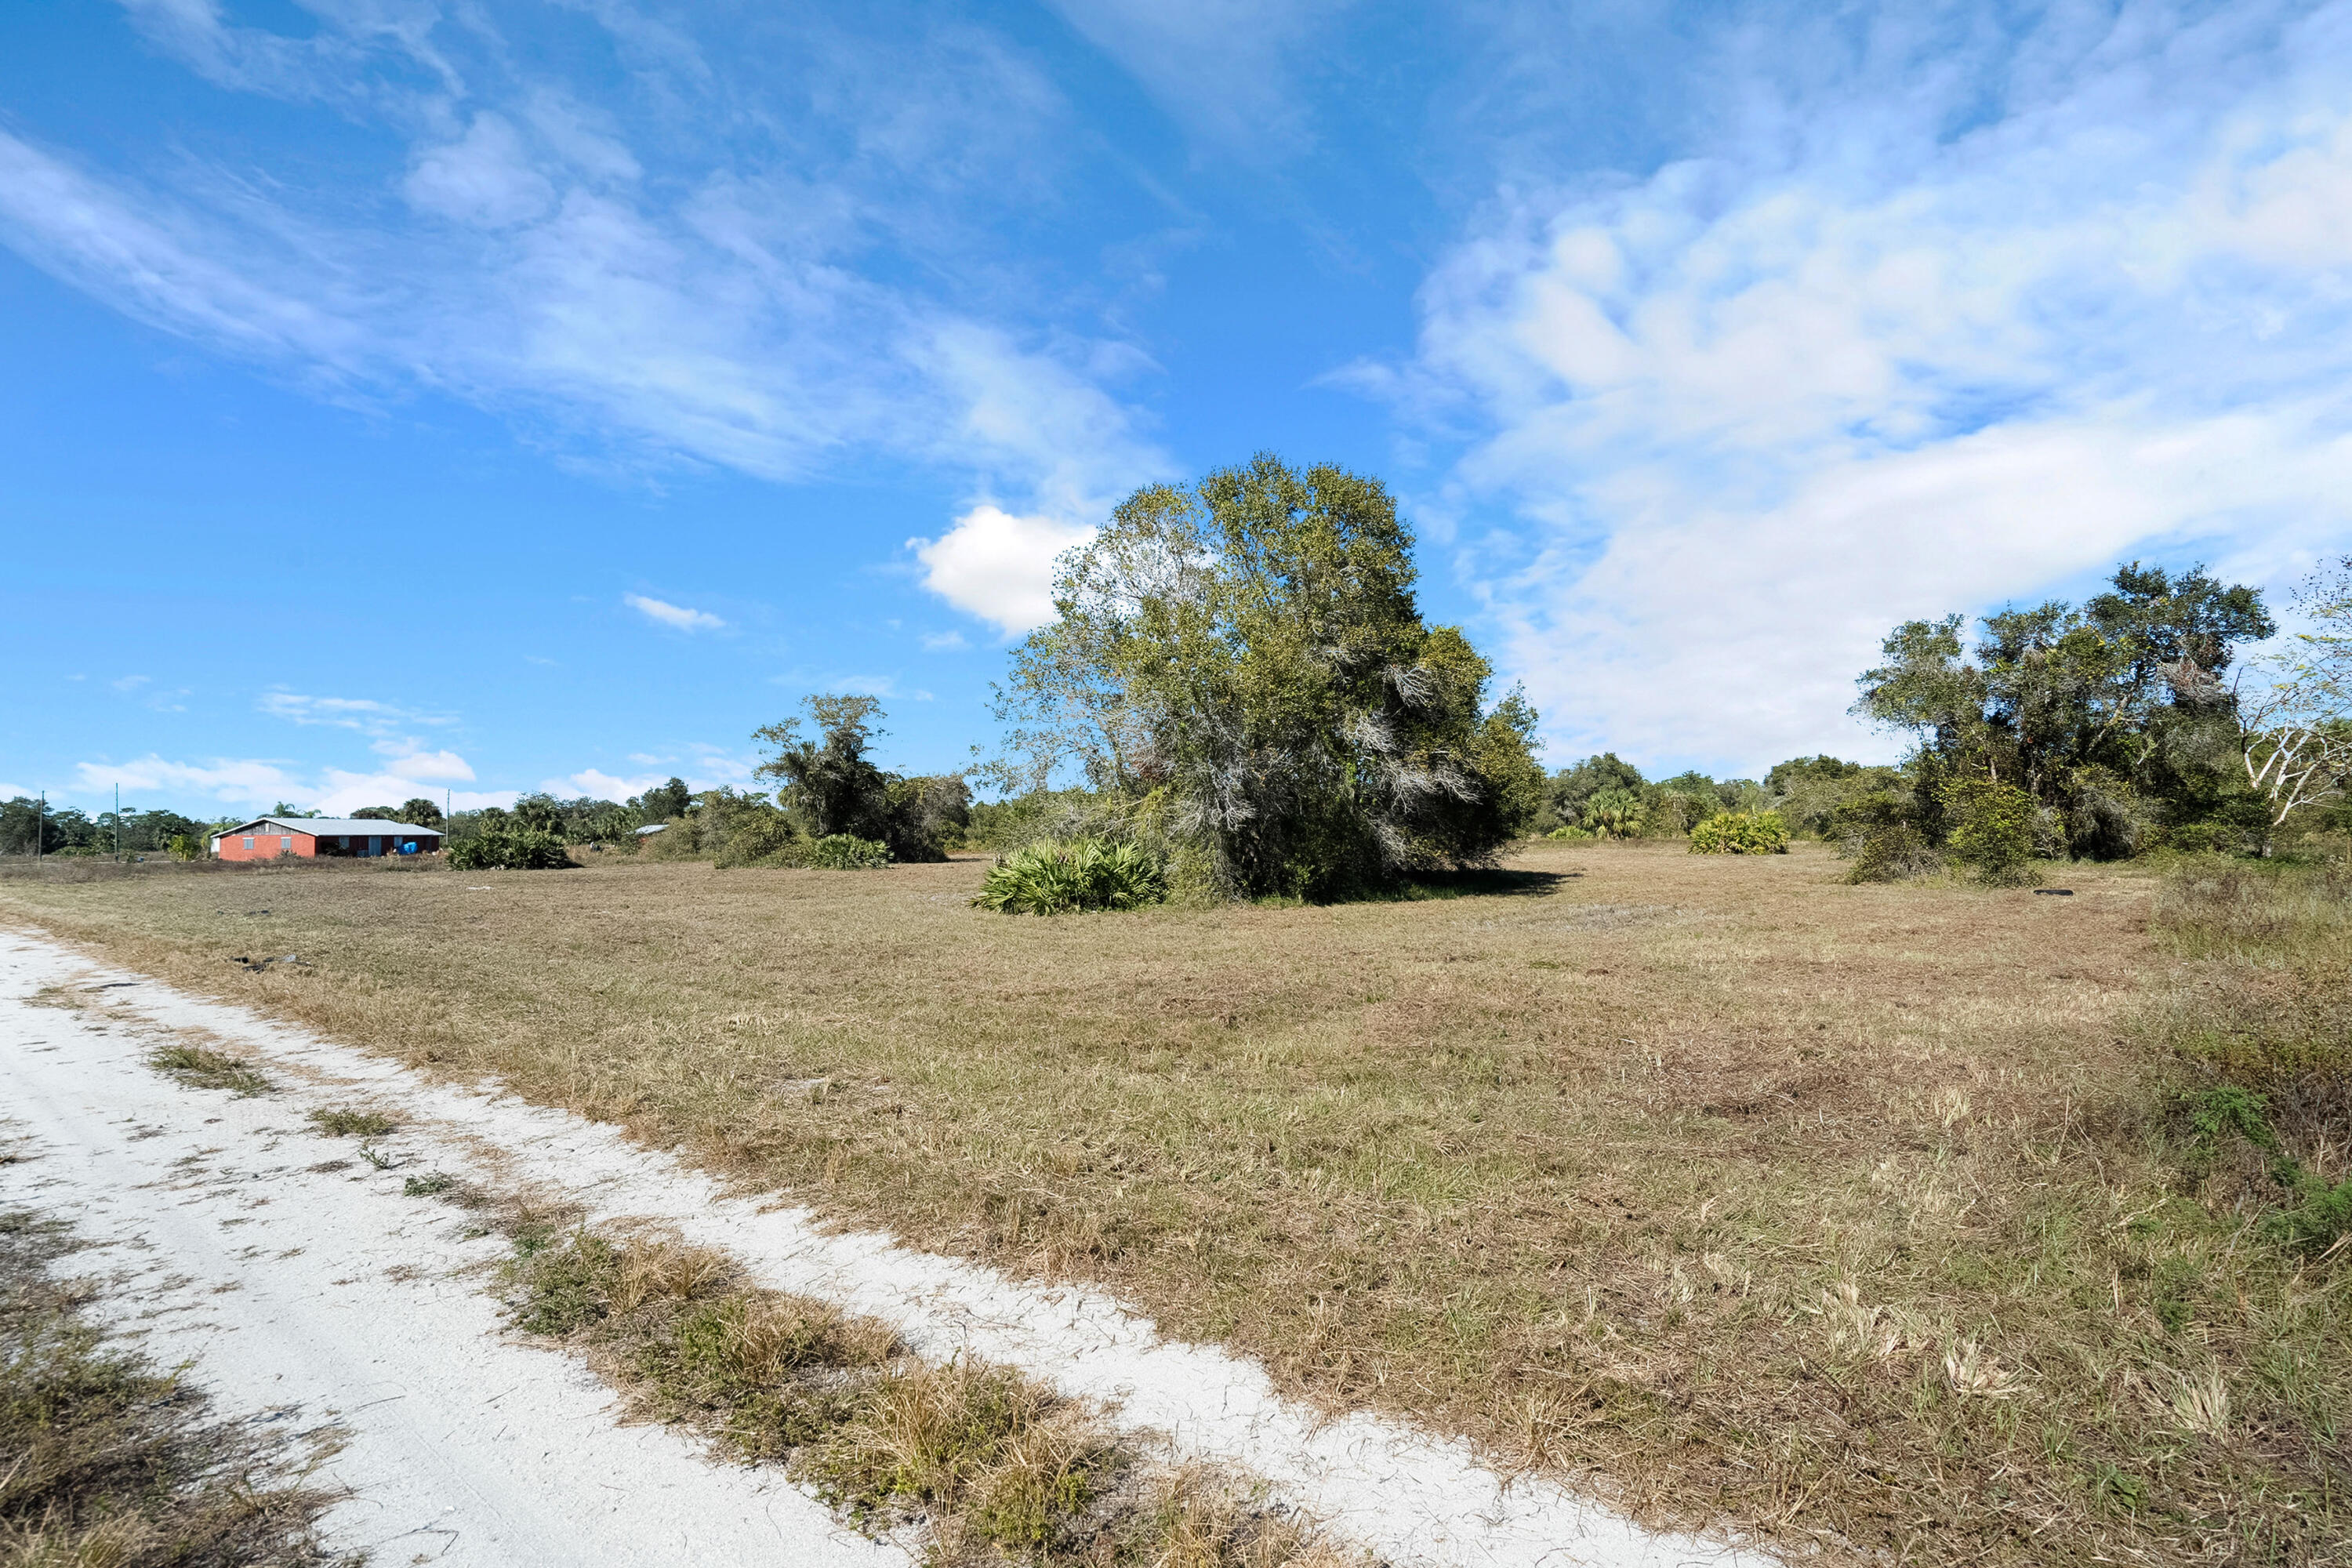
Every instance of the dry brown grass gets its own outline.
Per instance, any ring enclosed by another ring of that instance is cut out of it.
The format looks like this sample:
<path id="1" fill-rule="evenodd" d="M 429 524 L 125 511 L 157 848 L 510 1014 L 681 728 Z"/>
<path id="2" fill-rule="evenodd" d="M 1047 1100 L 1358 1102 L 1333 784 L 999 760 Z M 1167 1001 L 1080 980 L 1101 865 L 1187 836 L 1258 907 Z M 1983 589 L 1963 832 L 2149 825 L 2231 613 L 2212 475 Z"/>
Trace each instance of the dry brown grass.
<path id="1" fill-rule="evenodd" d="M 1265 1505 L 1240 1478 L 1161 1463 L 1151 1442 L 1117 1436 L 1100 1413 L 1007 1369 L 961 1358 L 941 1365 L 915 1356 L 885 1325 L 800 1296 L 750 1288 L 726 1255 L 655 1236 L 621 1238 L 577 1228 L 566 1234 L 523 1222 L 504 1279 L 510 1321 L 520 1330 L 566 1342 L 620 1389 L 635 1416 L 695 1426 L 751 1462 L 779 1461 L 855 1521 L 870 1529 L 918 1535 L 936 1568 L 1361 1568 L 1361 1556 L 1336 1546 L 1307 1522 Z"/>
<path id="2" fill-rule="evenodd" d="M 1156 1311 L 1167 1330 L 1262 1356 L 1288 1386 L 1334 1407 L 1370 1406 L 1470 1435 L 1504 1460 L 1574 1473 L 1643 1515 L 1930 1562 L 2323 1561 L 2344 1549 L 2347 1334 L 2339 1277 L 2252 1245 L 2252 1215 L 2185 1180 L 2155 1106 L 2164 1064 L 2132 1023 L 2179 963 L 2147 933 L 2155 881 L 2126 870 L 2068 868 L 2072 899 L 1954 888 L 1844 887 L 1825 853 L 1725 859 L 1633 845 L 1540 847 L 1464 896 L 1382 903 L 1014 920 L 968 909 L 978 862 L 847 874 L 620 863 L 567 874 L 425 875 L 330 865 L 221 877 L 0 881 L 0 913 L 452 1077 L 488 1074 L 837 1215 L 1034 1275 L 1097 1279 Z M 251 950 L 299 951 L 314 967 L 247 973 L 226 960 Z"/>
<path id="3" fill-rule="evenodd" d="M 181 1374 L 111 1344 L 89 1310 L 101 1287 L 62 1275 L 57 1267 L 76 1247 L 63 1224 L 20 1210 L 0 1213 L 0 1568 L 305 1568 L 350 1567 L 351 1560 L 331 1556 L 311 1530 L 331 1500 L 296 1483 L 297 1455 L 262 1441 L 250 1423 L 221 1417 L 205 1395 Z"/>

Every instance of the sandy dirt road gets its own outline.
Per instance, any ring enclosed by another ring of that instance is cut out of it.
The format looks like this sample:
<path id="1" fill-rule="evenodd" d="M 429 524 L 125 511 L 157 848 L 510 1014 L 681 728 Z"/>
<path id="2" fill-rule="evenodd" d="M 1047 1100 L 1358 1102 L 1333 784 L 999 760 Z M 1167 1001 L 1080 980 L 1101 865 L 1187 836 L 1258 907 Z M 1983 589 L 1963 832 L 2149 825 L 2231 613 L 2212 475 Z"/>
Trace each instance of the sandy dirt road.
<path id="1" fill-rule="evenodd" d="M 27 1206 L 68 1222 L 91 1247 L 59 1266 L 111 1281 L 96 1310 L 165 1367 L 187 1362 L 224 1414 L 289 1432 L 321 1456 L 312 1483 L 341 1499 L 321 1523 L 328 1541 L 383 1564 L 778 1563 L 812 1568 L 881 1568 L 912 1560 L 845 1530 L 821 1504 L 770 1474 L 709 1461 L 681 1433 L 615 1424 L 611 1392 L 572 1359 L 506 1341 L 482 1272 L 505 1248 L 496 1236 L 469 1237 L 457 1211 L 402 1195 L 403 1173 L 377 1171 L 303 1128 L 300 1110 L 278 1096 L 243 1100 L 183 1089 L 142 1065 L 149 1033 L 25 1000 L 56 973 L 53 963 L 28 966 L 19 949 L 0 975 L 1 1130 L 17 1161 L 0 1167 L 0 1206 Z"/>
<path id="2" fill-rule="evenodd" d="M 1392 1563 L 1482 1568 L 1662 1568 L 1772 1562 L 1721 1542 L 1654 1533 L 1551 1483 L 1498 1476 L 1464 1446 L 1360 1415 L 1330 1420 L 1279 1398 L 1260 1369 L 1212 1348 L 1162 1342 L 1147 1319 L 1099 1293 L 1025 1286 L 982 1268 L 900 1247 L 887 1237 L 831 1229 L 806 1211 L 731 1196 L 667 1155 L 631 1145 L 614 1129 L 491 1091 L 433 1084 L 395 1064 L 89 961 L 31 933 L 0 931 L 0 1126 L 21 1160 L 0 1167 L 0 1204 L 42 1209 L 104 1247 L 72 1266 L 126 1279 L 109 1298 L 160 1362 L 191 1361 L 226 1412 L 254 1411 L 331 1447 L 320 1478 L 346 1495 L 326 1522 L 335 1542 L 396 1563 L 876 1564 L 910 1561 L 898 1547 L 863 1540 L 774 1473 L 714 1461 L 676 1431 L 616 1426 L 610 1392 L 571 1359 L 505 1338 L 486 1275 L 505 1247 L 446 1205 L 402 1194 L 407 1175 L 438 1170 L 496 1184 L 560 1190 L 598 1222 L 654 1222 L 734 1255 L 759 1283 L 813 1295 L 887 1321 L 926 1355 L 976 1352 L 1097 1404 L 1175 1456 L 1243 1467 L 1348 1539 Z M 254 1099 L 183 1087 L 145 1065 L 152 1050 L 178 1040 L 207 1043 L 256 1062 L 280 1088 Z M 357 1102 L 397 1111 L 403 1127 L 377 1151 L 395 1163 L 380 1171 L 305 1125 L 310 1110 Z"/>

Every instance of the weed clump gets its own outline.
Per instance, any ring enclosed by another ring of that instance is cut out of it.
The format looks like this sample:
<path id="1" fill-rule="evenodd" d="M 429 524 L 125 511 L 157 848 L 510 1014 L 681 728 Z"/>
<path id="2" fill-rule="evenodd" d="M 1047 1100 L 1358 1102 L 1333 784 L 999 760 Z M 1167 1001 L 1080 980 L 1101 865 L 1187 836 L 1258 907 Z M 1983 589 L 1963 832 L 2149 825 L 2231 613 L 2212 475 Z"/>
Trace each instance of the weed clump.
<path id="1" fill-rule="evenodd" d="M 2220 1111 L 2223 1096 L 2249 1097 L 2255 1116 L 2298 1156 L 2318 1156 L 2352 1121 L 2352 879 L 2340 872 L 2191 865 L 2174 874 L 2158 902 L 2152 924 L 2193 965 L 2148 1022 L 2156 1042 L 2189 1083 L 2185 1092 Z M 2268 1152 L 2277 1146 L 2248 1133 L 2250 1141 Z"/>
<path id="2" fill-rule="evenodd" d="M 2352 1231 L 2352 1176 L 2331 1186 L 2320 1180 L 2303 1183 L 2299 1202 L 2265 1218 L 2263 1230 L 2271 1239 L 2294 1249 L 2326 1256 L 2336 1250 Z"/>
<path id="3" fill-rule="evenodd" d="M 1003 858 L 989 869 L 974 905 L 1001 912 L 1047 915 L 1095 910 L 1126 910 L 1158 902 L 1167 895 L 1164 863 L 1137 844 L 1082 838 L 1071 842 L 1033 844 Z"/>
<path id="4" fill-rule="evenodd" d="M 887 1326 L 803 1297 L 748 1287 L 723 1255 L 675 1243 L 625 1243 L 581 1230 L 521 1235 L 507 1271 L 509 1321 L 524 1332 L 572 1342 L 622 1387 L 639 1415 L 700 1427 L 751 1462 L 779 1462 L 864 1528 L 887 1530 L 921 1520 L 934 1535 L 932 1560 L 941 1565 L 1107 1563 L 1186 1564 L 1188 1568 L 1335 1568 L 1342 1561 L 1304 1524 L 1254 1500 L 1244 1488 L 1202 1472 L 1146 1472 L 1085 1408 L 1007 1369 L 967 1358 L 933 1365 L 908 1352 Z"/>
<path id="5" fill-rule="evenodd" d="M 0 1563 L 28 1568 L 312 1568 L 333 1561 L 311 1531 L 328 1499 L 283 1483 L 266 1451 L 241 1424 L 213 1421 L 205 1396 L 176 1373 L 165 1373 L 138 1356 L 108 1349 L 103 1333 L 80 1316 L 85 1298 L 48 1276 L 47 1264 L 73 1248 L 64 1226 L 24 1212 L 0 1214 Z"/>
<path id="6" fill-rule="evenodd" d="M 148 1056 L 148 1066 L 191 1087 L 229 1089 L 241 1099 L 268 1093 L 275 1088 L 270 1079 L 241 1059 L 204 1047 L 179 1045 L 158 1048 Z"/>
<path id="7" fill-rule="evenodd" d="M 356 1135 L 370 1139 L 385 1136 L 396 1130 L 398 1124 L 395 1119 L 380 1112 L 345 1107 L 311 1111 L 307 1118 L 324 1136 Z"/>

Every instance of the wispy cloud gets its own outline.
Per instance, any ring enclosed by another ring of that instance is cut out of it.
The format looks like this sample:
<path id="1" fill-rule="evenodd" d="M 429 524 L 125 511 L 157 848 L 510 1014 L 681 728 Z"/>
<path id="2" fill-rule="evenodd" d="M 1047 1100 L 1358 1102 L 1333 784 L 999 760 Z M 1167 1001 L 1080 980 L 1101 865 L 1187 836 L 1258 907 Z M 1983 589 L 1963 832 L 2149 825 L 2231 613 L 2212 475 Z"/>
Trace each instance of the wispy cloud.
<path id="1" fill-rule="evenodd" d="M 1538 702 L 1568 742 L 1757 764 L 1841 737 L 1825 725 L 1892 621 L 2031 593 L 2140 551 L 2210 552 L 2231 572 L 2274 578 L 2352 520 L 2352 441 L 2337 359 L 2352 310 L 2352 115 L 2340 89 L 2352 71 L 2352 7 L 2231 6 L 2193 21 L 2146 5 L 2104 19 L 2054 12 L 2023 37 L 1963 35 L 1899 14 L 1879 18 L 1838 75 L 1834 41 L 1802 26 L 1780 41 L 1749 30 L 1717 40 L 1726 100 L 1744 106 L 1714 153 L 1629 183 L 1504 193 L 1423 287 L 1421 348 L 1410 364 L 1356 373 L 1433 432 L 1471 437 L 1432 508 L 1459 517 L 1501 500 L 1517 521 L 1463 547 Z"/>
<path id="2" fill-rule="evenodd" d="M 1193 0 L 1180 5 L 1154 0 L 1051 0 L 1070 25 L 1129 71 L 1169 114 L 1218 151 L 1254 162 L 1271 162 L 1301 149 L 1312 134 L 1298 67 L 1320 26 L 1347 8 L 1346 0 Z"/>
<path id="3" fill-rule="evenodd" d="M 844 34 L 856 17 L 778 19 L 776 52 L 733 61 L 618 5 L 588 8 L 638 77 L 631 119 L 589 108 L 551 66 L 518 73 L 491 5 L 455 24 L 424 3 L 310 6 L 316 28 L 301 40 L 229 23 L 213 0 L 132 0 L 130 11 L 147 38 L 218 86 L 326 105 L 405 143 L 397 202 L 353 203 L 349 181 L 180 153 L 116 169 L 0 132 L 0 238 L 38 266 L 149 323 L 357 397 L 449 393 L 513 418 L 533 439 L 604 465 L 716 464 L 768 479 L 803 479 L 862 452 L 943 466 L 982 489 L 1068 516 L 1161 461 L 1128 407 L 1105 390 L 1137 357 L 1034 316 L 1037 298 L 989 226 L 1009 193 L 1038 195 L 1063 157 L 1067 107 L 1041 72 L 992 37 L 952 26 Z"/>
<path id="4" fill-rule="evenodd" d="M 321 697 L 277 689 L 263 693 L 255 703 L 259 711 L 299 724 L 332 726 L 378 733 L 399 724 L 438 721 L 376 700 Z"/>
<path id="5" fill-rule="evenodd" d="M 715 615 L 635 594 L 624 595 L 624 603 L 655 622 L 678 630 L 691 632 L 724 627 L 728 623 Z"/>

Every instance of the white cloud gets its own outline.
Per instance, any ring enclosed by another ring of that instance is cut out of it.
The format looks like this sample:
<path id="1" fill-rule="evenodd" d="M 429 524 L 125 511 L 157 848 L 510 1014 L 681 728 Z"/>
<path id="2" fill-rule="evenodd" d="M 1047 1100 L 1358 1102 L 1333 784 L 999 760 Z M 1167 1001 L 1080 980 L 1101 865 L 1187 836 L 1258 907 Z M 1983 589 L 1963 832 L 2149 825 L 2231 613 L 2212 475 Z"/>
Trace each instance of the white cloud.
<path id="1" fill-rule="evenodd" d="M 88 797 L 110 796 L 118 783 L 128 796 L 134 792 L 182 800 L 202 797 L 241 810 L 261 810 L 281 800 L 336 816 L 366 805 L 396 805 L 413 796 L 444 797 L 446 784 L 475 778 L 471 767 L 453 752 L 441 751 L 398 755 L 378 771 L 361 773 L 329 766 L 313 775 L 278 759 L 210 759 L 193 762 L 171 761 L 155 754 L 121 763 L 83 762 L 76 766 L 77 793 Z M 459 792 L 455 798 L 459 805 L 510 803 L 516 792 Z"/>
<path id="2" fill-rule="evenodd" d="M 694 763 L 683 773 L 691 788 L 698 790 L 727 784 L 743 785 L 752 778 L 754 770 L 761 759 L 755 755 L 748 757 L 732 752 L 727 748 L 705 742 L 692 742 L 686 749 L 694 754 Z"/>
<path id="3" fill-rule="evenodd" d="M 332 275 L 313 276 L 298 294 L 255 280 L 276 269 L 258 256 L 240 257 L 215 242 L 205 222 L 163 199 L 129 195 L 0 130 L 0 237 L 32 262 L 151 325 L 218 345 L 227 351 L 339 378 L 356 374 L 371 354 L 366 333 L 346 319 L 348 279 Z"/>
<path id="4" fill-rule="evenodd" d="M 958 518 L 952 530 L 937 540 L 910 539 L 908 545 L 925 567 L 924 586 L 969 613 L 995 624 L 1008 637 L 1048 623 L 1054 616 L 1050 587 L 1055 556 L 1093 538 L 1094 530 L 1041 515 L 1017 516 L 991 504 L 981 504 Z"/>
<path id="5" fill-rule="evenodd" d="M 331 768 L 325 770 L 312 803 L 316 809 L 328 816 L 346 816 L 352 811 L 369 805 L 397 807 L 410 798 L 422 797 L 448 801 L 450 809 L 476 809 L 488 805 L 510 805 L 518 794 L 514 791 L 449 792 L 441 784 L 441 776 L 414 774 L 400 769 L 366 774 Z"/>
<path id="6" fill-rule="evenodd" d="M 203 796 L 231 804 L 273 804 L 279 799 L 295 800 L 307 786 L 279 762 L 268 760 L 213 759 L 194 763 L 171 762 L 152 753 L 123 763 L 83 763 L 76 764 L 76 785 L 84 795 L 109 795 L 118 784 L 125 792 L 166 793 L 177 796 Z"/>
<path id="7" fill-rule="evenodd" d="M 624 603 L 659 624 L 688 632 L 723 627 L 727 623 L 717 616 L 635 594 L 624 595 Z"/>
<path id="8" fill-rule="evenodd" d="M 589 797 L 621 802 L 665 784 L 668 775 L 656 773 L 630 777 L 615 777 L 593 767 L 570 775 L 542 781 L 539 788 L 545 793 L 562 797 Z"/>
<path id="9" fill-rule="evenodd" d="M 919 639 L 921 645 L 927 651 L 944 652 L 967 650 L 971 646 L 962 633 L 953 630 L 944 633 L 922 634 Z"/>
<path id="10" fill-rule="evenodd" d="M 545 215 L 556 196 L 551 183 L 530 165 L 520 136 L 508 120 L 493 111 L 478 113 L 463 139 L 419 151 L 402 189 L 413 205 L 456 222 L 489 228 L 505 228 Z"/>
<path id="11" fill-rule="evenodd" d="M 1870 79 L 1786 92 L 1764 79 L 1779 59 L 1724 60 L 1729 100 L 1758 103 L 1717 157 L 1678 163 L 1626 185 L 1507 194 L 1426 281 L 1419 356 L 1400 374 L 1361 376 L 1438 428 L 1479 430 L 1434 501 L 1452 516 L 1501 500 L 1518 521 L 1466 547 L 1550 730 L 1570 744 L 1757 765 L 1822 744 L 1873 745 L 1835 717 L 1894 621 L 2031 595 L 2137 552 L 2207 553 L 2231 572 L 2273 579 L 2352 525 L 2352 444 L 2337 384 L 2352 302 L 2352 7 L 2338 3 L 2299 21 L 2229 9 L 2191 26 L 2137 6 L 2090 36 L 2053 22 L 1978 74 L 1928 49 L 1902 69 L 1894 42 L 1870 50 Z"/>
<path id="12" fill-rule="evenodd" d="M 397 742 L 380 742 L 373 748 L 391 759 L 387 766 L 400 777 L 413 780 L 444 782 L 472 782 L 476 776 L 470 765 L 460 756 L 446 749 L 429 752 L 415 749 L 411 743 Z"/>

